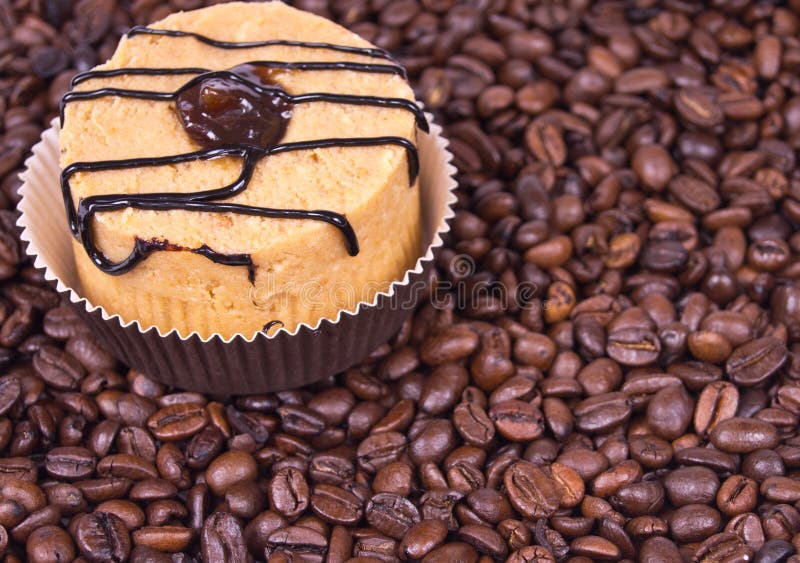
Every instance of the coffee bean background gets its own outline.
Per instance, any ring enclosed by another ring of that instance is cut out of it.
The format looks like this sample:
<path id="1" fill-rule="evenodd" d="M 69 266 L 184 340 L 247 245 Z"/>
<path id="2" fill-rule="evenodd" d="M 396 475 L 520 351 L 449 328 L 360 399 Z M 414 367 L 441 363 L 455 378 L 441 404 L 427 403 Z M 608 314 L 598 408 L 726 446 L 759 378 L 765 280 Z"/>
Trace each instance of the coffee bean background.
<path id="1" fill-rule="evenodd" d="M 391 52 L 406 66 L 418 96 L 445 127 L 459 171 L 457 214 L 432 279 L 437 305 L 423 304 L 400 332 L 359 366 L 311 388 L 229 399 L 170 389 L 116 362 L 24 257 L 14 224 L 19 170 L 74 74 L 107 59 L 125 29 L 205 4 L 200 0 L 11 0 L 0 3 L 0 544 L 4 561 L 321 561 L 525 562 L 614 560 L 800 562 L 800 227 L 800 2 L 641 0 L 538 2 L 523 0 L 306 0 L 297 5 L 335 20 Z"/>

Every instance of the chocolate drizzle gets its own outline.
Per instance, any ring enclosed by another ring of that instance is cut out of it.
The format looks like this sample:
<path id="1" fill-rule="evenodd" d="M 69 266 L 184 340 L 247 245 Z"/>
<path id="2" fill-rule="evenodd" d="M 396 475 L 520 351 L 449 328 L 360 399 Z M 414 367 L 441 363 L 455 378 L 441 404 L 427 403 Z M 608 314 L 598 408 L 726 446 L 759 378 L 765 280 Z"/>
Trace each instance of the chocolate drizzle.
<path id="1" fill-rule="evenodd" d="M 156 29 L 143 26 L 136 26 L 127 31 L 126 37 L 132 37 L 138 35 L 145 35 L 192 38 L 210 46 L 226 49 L 243 49 L 274 46 L 284 46 L 327 50 L 376 58 L 380 58 L 395 62 L 395 60 L 389 52 L 378 48 L 365 48 L 318 42 L 309 42 L 290 40 L 272 40 L 245 42 L 233 42 L 216 40 L 197 33 L 177 30 Z"/>
<path id="2" fill-rule="evenodd" d="M 320 70 L 367 72 L 375 73 L 394 74 L 406 78 L 405 68 L 390 64 L 377 64 L 342 62 L 295 62 L 273 61 L 252 61 L 245 64 L 289 71 L 322 71 Z M 155 68 L 147 68 L 130 67 L 117 69 L 87 71 L 75 75 L 71 81 L 70 86 L 73 87 L 91 79 L 138 75 L 151 76 L 160 76 L 192 74 L 196 75 L 211 72 L 209 69 L 195 67 L 159 69 Z"/>
<path id="3" fill-rule="evenodd" d="M 198 248 L 190 249 L 153 239 L 136 238 L 130 256 L 116 263 L 108 259 L 96 245 L 91 227 L 91 221 L 95 213 L 129 208 L 158 211 L 171 210 L 240 214 L 276 219 L 300 219 L 321 221 L 336 227 L 344 238 L 348 252 L 352 257 L 359 252 L 357 236 L 345 215 L 326 210 L 272 209 L 223 202 L 247 188 L 257 163 L 263 158 L 285 152 L 323 149 L 333 147 L 355 147 L 397 145 L 406 150 L 410 185 L 414 184 L 419 171 L 418 154 L 413 142 L 402 137 L 386 136 L 363 138 L 333 138 L 281 144 L 277 142 L 285 129 L 285 123 L 279 134 L 259 143 L 248 138 L 232 142 L 223 138 L 215 144 L 205 142 L 207 149 L 173 156 L 74 163 L 64 168 L 61 175 L 61 186 L 71 231 L 80 242 L 95 265 L 104 272 L 114 275 L 126 273 L 154 251 L 188 250 L 223 265 L 246 266 L 252 283 L 255 277 L 255 266 L 249 254 L 224 254 L 213 250 L 204 244 Z M 172 102 L 209 84 L 222 81 L 261 96 L 274 105 L 289 108 L 296 104 L 323 102 L 401 109 L 412 113 L 419 128 L 427 132 L 428 125 L 423 112 L 414 102 L 405 99 L 325 93 L 291 95 L 265 77 L 264 70 L 297 71 L 332 70 L 395 74 L 405 77 L 404 69 L 397 64 L 373 64 L 342 62 L 303 62 L 253 61 L 230 70 L 210 71 L 200 68 L 132 68 L 92 71 L 77 75 L 73 80 L 73 86 L 90 79 L 130 75 L 197 75 L 174 92 L 158 92 L 143 90 L 108 88 L 67 93 L 62 99 L 60 110 L 62 125 L 66 103 L 112 96 Z M 241 174 L 232 183 L 217 189 L 185 193 L 152 193 L 96 195 L 80 199 L 76 210 L 71 193 L 70 179 L 75 173 L 159 166 L 214 159 L 224 157 L 242 158 Z M 215 40 L 195 33 L 134 27 L 127 36 L 150 35 L 193 38 L 211 46 L 226 49 L 239 49 L 279 45 L 336 51 L 395 61 L 388 53 L 380 49 L 280 40 L 235 43 Z M 286 121 L 291 114 L 289 110 L 280 113 Z"/>
<path id="4" fill-rule="evenodd" d="M 281 327 L 285 326 L 283 322 L 279 320 L 272 320 L 263 325 L 262 332 L 267 333 L 273 326 L 277 326 L 279 325 Z"/>
<path id="5" fill-rule="evenodd" d="M 428 125 L 424 113 L 416 103 L 408 99 L 357 95 L 322 93 L 311 93 L 296 95 L 289 94 L 282 90 L 274 88 L 265 88 L 229 70 L 222 70 L 205 73 L 197 76 L 188 82 L 175 92 L 157 92 L 142 90 L 114 88 L 103 88 L 85 91 L 70 91 L 63 96 L 60 102 L 60 118 L 63 126 L 65 105 L 74 101 L 95 99 L 109 96 L 122 97 L 159 101 L 174 101 L 183 91 L 196 85 L 198 81 L 214 78 L 224 78 L 248 85 L 261 93 L 278 96 L 295 105 L 316 102 L 326 102 L 342 104 L 369 106 L 397 109 L 403 109 L 412 113 L 415 117 L 418 128 L 428 133 Z"/>

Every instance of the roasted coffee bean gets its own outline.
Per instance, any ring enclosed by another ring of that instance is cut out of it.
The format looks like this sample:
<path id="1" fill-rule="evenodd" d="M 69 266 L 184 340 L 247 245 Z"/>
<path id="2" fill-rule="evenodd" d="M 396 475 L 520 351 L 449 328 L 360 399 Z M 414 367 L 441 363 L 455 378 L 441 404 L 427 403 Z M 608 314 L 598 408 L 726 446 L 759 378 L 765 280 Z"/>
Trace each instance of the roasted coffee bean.
<path id="1" fill-rule="evenodd" d="M 778 371 L 788 358 L 786 347 L 784 343 L 775 337 L 765 337 L 749 342 L 735 349 L 726 363 L 726 371 L 730 379 L 736 384 L 747 387 L 757 385 L 768 379 Z"/>
<path id="2" fill-rule="evenodd" d="M 427 423 L 421 433 L 408 445 L 408 455 L 410 460 L 417 465 L 428 462 L 435 463 L 442 461 L 447 454 L 456 446 L 456 434 L 452 422 L 448 419 L 434 419 Z"/>
<path id="3" fill-rule="evenodd" d="M 697 504 L 690 504 L 677 509 L 669 518 L 670 532 L 675 539 L 681 542 L 696 541 L 700 539 L 705 538 L 719 530 L 721 522 L 720 514 L 712 508 L 705 505 Z"/>
<path id="4" fill-rule="evenodd" d="M 750 560 L 753 555 L 753 550 L 748 546 L 744 542 L 739 536 L 731 533 L 723 533 L 713 535 L 704 541 L 699 547 L 697 551 L 696 556 L 699 561 L 710 560 Z"/>
<path id="5" fill-rule="evenodd" d="M 639 483 L 635 483 L 622 487 L 613 495 L 608 499 L 616 509 L 625 514 L 631 516 L 642 516 L 656 513 L 663 506 L 665 494 L 664 493 L 664 487 L 658 481 L 644 481 Z"/>
<path id="6" fill-rule="evenodd" d="M 504 476 L 504 482 L 511 504 L 523 515 L 530 518 L 537 518 L 549 516 L 556 511 L 561 501 L 562 494 L 556 482 L 548 476 L 539 468 L 531 463 L 520 460 L 507 469 Z"/>
<path id="7" fill-rule="evenodd" d="M 26 544 L 26 551 L 28 560 L 32 563 L 37 563 L 51 561 L 70 561 L 74 559 L 76 555 L 75 547 L 72 539 L 66 531 L 59 527 L 50 525 L 41 527 L 33 531 L 28 538 Z"/>
<path id="8" fill-rule="evenodd" d="M 185 440 L 200 432 L 208 422 L 208 415 L 204 406 L 188 404 L 176 404 L 162 409 L 153 414 L 147 421 L 148 428 L 157 439 L 164 441 Z"/>
<path id="9" fill-rule="evenodd" d="M 373 496 L 367 503 L 364 512 L 367 522 L 383 534 L 396 539 L 401 539 L 411 528 L 414 524 L 420 521 L 420 516 L 416 507 L 407 499 L 391 493 L 380 493 Z"/>
<path id="10" fill-rule="evenodd" d="M 763 449 L 754 451 L 743 458 L 741 469 L 743 475 L 759 483 L 771 476 L 781 476 L 785 474 L 786 468 L 783 458 L 776 452 L 772 450 Z"/>
<path id="11" fill-rule="evenodd" d="M 458 533 L 459 539 L 473 546 L 479 553 L 483 553 L 495 559 L 501 559 L 506 557 L 508 549 L 501 535 L 496 531 L 490 527 L 482 525 L 472 524 L 466 524 L 460 528 Z"/>
<path id="12" fill-rule="evenodd" d="M 224 512 L 217 512 L 210 515 L 203 526 L 201 533 L 201 547 L 203 559 L 210 561 L 247 561 L 247 552 L 240 524 L 232 515 Z"/>
<path id="13" fill-rule="evenodd" d="M 289 557 L 297 556 L 309 561 L 323 561 L 327 547 L 326 537 L 321 533 L 311 528 L 299 526 L 289 526 L 276 530 L 270 534 L 266 542 L 265 556 L 269 557 L 275 554 L 285 554 Z M 219 547 L 226 549 L 226 543 L 219 542 Z M 245 560 L 243 552 L 241 560 Z M 224 556 L 225 550 L 220 553 Z"/>
<path id="14" fill-rule="evenodd" d="M 371 435 L 359 444 L 357 451 L 357 457 L 359 466 L 366 471 L 373 473 L 385 465 L 398 460 L 406 448 L 407 442 L 406 437 L 399 433 L 395 432 L 384 432 Z"/>
<path id="15" fill-rule="evenodd" d="M 495 435 L 495 426 L 492 420 L 480 406 L 472 402 L 466 402 L 458 405 L 453 411 L 453 418 L 455 429 L 464 441 L 469 444 L 479 447 L 486 448 L 492 443 Z"/>
<path id="16" fill-rule="evenodd" d="M 124 497 L 133 485 L 132 480 L 125 478 L 111 477 L 109 478 L 93 479 L 75 482 L 75 485 L 89 502 L 98 503 L 111 499 Z"/>
<path id="17" fill-rule="evenodd" d="M 448 364 L 439 367 L 432 372 L 422 388 L 419 400 L 419 408 L 424 412 L 430 415 L 435 416 L 450 411 L 456 403 L 469 382 L 469 373 L 459 365 Z"/>
<path id="18" fill-rule="evenodd" d="M 356 524 L 362 517 L 363 512 L 361 500 L 351 492 L 333 485 L 321 484 L 315 487 L 310 499 L 311 507 L 315 514 L 325 521 L 334 524 L 349 526 Z"/>
<path id="19" fill-rule="evenodd" d="M 422 559 L 426 555 L 438 547 L 445 541 L 447 534 L 447 529 L 445 524 L 439 520 L 424 520 L 413 525 L 402 539 L 398 547 L 400 559 L 407 560 Z"/>
<path id="20" fill-rule="evenodd" d="M 668 474 L 665 478 L 663 483 L 669 500 L 672 505 L 678 507 L 688 504 L 709 504 L 714 501 L 720 488 L 720 482 L 715 472 L 708 468 L 700 466 L 691 466 L 678 469 Z"/>
<path id="21" fill-rule="evenodd" d="M 706 386 L 700 394 L 694 410 L 694 426 L 697 433 L 701 435 L 706 435 L 719 423 L 735 416 L 739 402 L 739 393 L 735 386 L 727 382 L 715 382 Z"/>
<path id="22" fill-rule="evenodd" d="M 231 451 L 225 453 L 218 457 L 211 463 L 206 471 L 206 481 L 213 492 L 218 495 L 223 495 L 229 486 L 237 482 L 251 480 L 255 480 L 258 471 L 256 463 L 252 455 L 241 451 Z"/>
<path id="23" fill-rule="evenodd" d="M 711 443 L 720 450 L 731 453 L 747 453 L 764 448 L 775 448 L 779 442 L 779 435 L 777 429 L 771 424 L 754 419 L 734 417 L 719 423 L 710 434 Z"/>
<path id="24" fill-rule="evenodd" d="M 158 477 L 157 471 L 153 464 L 138 455 L 130 454 L 114 454 L 105 457 L 100 460 L 97 465 L 97 475 L 103 477 L 116 477 L 130 479 L 134 481 Z"/>
<path id="25" fill-rule="evenodd" d="M 721 512 L 729 516 L 733 516 L 751 511 L 756 505 L 758 493 L 756 482 L 751 479 L 740 475 L 735 475 L 730 477 L 722 484 L 717 495 L 717 505 Z"/>
<path id="26" fill-rule="evenodd" d="M 661 342 L 654 333 L 645 329 L 631 327 L 627 328 L 623 327 L 610 332 L 607 340 L 606 351 L 609 357 L 624 365 L 633 366 L 641 366 L 655 362 L 658 358 L 661 351 Z"/>
<path id="27" fill-rule="evenodd" d="M 92 475 L 95 469 L 95 457 L 92 452 L 84 448 L 76 447 L 64 447 L 60 448 L 55 448 L 49 451 L 45 460 L 45 467 L 49 475 L 53 477 L 68 480 L 77 480 L 84 479 Z"/>
<path id="28" fill-rule="evenodd" d="M 489 417 L 493 422 L 496 429 L 502 436 L 511 441 L 526 441 L 533 440 L 541 436 L 544 431 L 542 414 L 539 410 L 529 403 L 517 400 L 508 400 L 496 404 L 489 410 Z"/>
<path id="29" fill-rule="evenodd" d="M 656 435 L 668 440 L 676 439 L 685 432 L 691 423 L 693 410 L 692 400 L 682 385 L 666 387 L 657 392 L 649 402 L 647 409 L 647 423 Z"/>
<path id="30" fill-rule="evenodd" d="M 83 366 L 70 355 L 53 346 L 46 346 L 39 351 L 34 358 L 33 365 L 36 372 L 45 382 L 60 390 L 73 390 L 78 388 L 85 373 Z"/>
<path id="31" fill-rule="evenodd" d="M 302 472 L 292 466 L 281 469 L 275 473 L 269 483 L 268 495 L 271 509 L 290 519 L 299 516 L 309 505 L 309 486 Z M 238 480 L 225 487 L 226 492 L 234 484 L 243 480 Z"/>
<path id="32" fill-rule="evenodd" d="M 131 544 L 129 533 L 122 520 L 117 515 L 101 512 L 97 512 L 90 514 L 78 516 L 74 530 L 75 542 L 80 552 L 87 560 L 95 562 L 108 561 L 125 561 L 130 554 Z"/>

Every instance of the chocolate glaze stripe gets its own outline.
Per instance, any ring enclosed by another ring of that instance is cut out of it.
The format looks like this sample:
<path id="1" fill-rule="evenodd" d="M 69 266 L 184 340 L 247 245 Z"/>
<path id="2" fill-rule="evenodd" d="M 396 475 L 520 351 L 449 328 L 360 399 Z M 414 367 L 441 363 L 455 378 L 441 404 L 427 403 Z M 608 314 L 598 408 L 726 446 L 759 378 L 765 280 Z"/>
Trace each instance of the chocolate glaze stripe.
<path id="1" fill-rule="evenodd" d="M 308 42 L 293 40 L 273 40 L 242 42 L 221 41 L 196 33 L 177 30 L 154 29 L 144 26 L 135 26 L 128 31 L 126 36 L 131 37 L 139 35 L 146 35 L 193 38 L 210 46 L 226 49 L 243 49 L 274 46 L 284 46 L 317 49 L 322 49 L 395 61 L 394 57 L 387 51 L 377 48 L 367 48 L 341 45 L 319 42 Z"/>
<path id="2" fill-rule="evenodd" d="M 312 93 L 297 95 L 291 95 L 283 91 L 273 90 L 274 94 L 281 97 L 295 104 L 318 102 L 326 102 L 342 104 L 368 106 L 407 110 L 415 116 L 417 126 L 426 133 L 430 130 L 423 111 L 413 101 L 402 98 L 389 98 L 369 96 L 322 93 Z M 104 88 L 86 91 L 70 91 L 62 97 L 60 104 L 60 120 L 63 127 L 65 107 L 70 102 L 113 96 L 159 101 L 173 101 L 185 89 L 194 85 L 196 81 L 192 80 L 175 92 L 158 92 L 139 90 L 112 88 Z M 227 71 L 221 71 L 199 75 L 197 78 L 207 79 L 212 75 L 221 77 L 232 78 L 247 84 L 263 93 L 268 89 L 258 87 L 253 83 Z"/>
<path id="3" fill-rule="evenodd" d="M 392 65 L 339 62 L 294 62 L 272 61 L 251 61 L 244 64 L 280 69 L 290 71 L 346 71 L 393 74 L 406 78 L 405 70 L 402 66 Z M 154 76 L 165 76 L 191 74 L 201 74 L 211 72 L 209 69 L 197 68 L 147 68 L 130 67 L 117 69 L 88 71 L 77 74 L 72 80 L 69 87 L 73 88 L 77 85 L 86 81 L 94 79 L 133 75 Z"/>
<path id="4" fill-rule="evenodd" d="M 119 275 L 129 271 L 148 256 L 153 250 L 161 250 L 137 238 L 131 255 L 119 262 L 112 262 L 96 247 L 90 225 L 91 217 L 97 212 L 112 211 L 128 208 L 157 211 L 175 210 L 197 212 L 229 213 L 277 219 L 309 219 L 325 222 L 339 229 L 345 239 L 348 252 L 351 256 L 358 255 L 359 249 L 356 234 L 349 222 L 344 215 L 332 211 L 320 210 L 273 209 L 217 202 L 188 201 L 181 198 L 154 200 L 145 200 L 135 197 L 121 198 L 117 195 L 110 196 L 92 196 L 81 201 L 78 207 L 78 224 L 82 234 L 82 242 L 85 250 L 97 267 L 108 274 Z M 202 247 L 197 249 L 188 249 L 216 262 L 229 265 L 250 265 L 250 255 L 224 255 L 203 251 Z M 219 260 L 221 257 L 246 256 L 248 262 Z"/>
<path id="5" fill-rule="evenodd" d="M 239 254 L 226 254 L 217 252 L 204 244 L 200 247 L 191 251 L 194 253 L 200 255 L 214 262 L 222 265 L 237 266 L 246 266 L 248 271 L 248 278 L 251 284 L 255 282 L 255 265 L 250 255 L 245 253 Z"/>
<path id="6" fill-rule="evenodd" d="M 262 331 L 266 333 L 274 326 L 278 326 L 279 325 L 281 327 L 285 326 L 283 322 L 279 320 L 273 320 L 268 322 L 263 326 Z"/>
<path id="7" fill-rule="evenodd" d="M 85 81 L 98 78 L 108 78 L 120 76 L 134 75 L 149 76 L 195 74 L 201 74 L 209 70 L 197 67 L 175 68 L 159 68 L 137 67 L 124 68 L 104 70 L 92 70 L 79 73 L 74 76 L 70 82 L 70 89 Z"/>
<path id="8" fill-rule="evenodd" d="M 61 187 L 71 231 L 80 240 L 81 238 L 69 180 L 75 174 L 81 172 L 95 172 L 122 169 L 171 165 L 201 160 L 209 160 L 229 156 L 235 156 L 247 158 L 249 154 L 258 159 L 271 155 L 303 150 L 312 150 L 336 147 L 363 147 L 389 145 L 395 145 L 404 148 L 407 154 L 409 181 L 411 186 L 415 183 L 419 170 L 419 161 L 417 149 L 412 142 L 405 138 L 388 136 L 369 138 L 335 138 L 280 144 L 270 148 L 252 147 L 232 147 L 211 149 L 171 156 L 88 162 L 77 162 L 69 165 L 61 171 Z M 231 197 L 239 192 L 232 192 L 231 186 L 239 185 L 243 178 L 241 174 L 238 179 L 230 185 L 218 189 L 186 194 L 200 201 L 206 201 Z M 169 195 L 175 194 L 137 194 L 142 197 Z"/>

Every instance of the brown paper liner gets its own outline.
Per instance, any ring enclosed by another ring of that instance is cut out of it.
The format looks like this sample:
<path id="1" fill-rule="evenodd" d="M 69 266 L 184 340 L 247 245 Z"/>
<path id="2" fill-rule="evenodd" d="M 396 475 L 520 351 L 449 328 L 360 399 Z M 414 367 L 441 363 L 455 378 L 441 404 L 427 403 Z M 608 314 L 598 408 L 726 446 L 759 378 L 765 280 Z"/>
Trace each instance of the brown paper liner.
<path id="1" fill-rule="evenodd" d="M 126 322 L 119 316 L 91 303 L 80 295 L 80 287 L 72 253 L 71 234 L 67 225 L 60 186 L 58 127 L 56 123 L 42 134 L 41 141 L 34 146 L 22 177 L 19 226 L 23 228 L 21 239 L 27 243 L 26 253 L 35 258 L 34 264 L 79 311 L 102 344 L 124 363 L 163 383 L 176 387 L 223 395 L 267 392 L 303 386 L 344 370 L 360 361 L 392 336 L 412 312 L 417 301 L 425 294 L 425 281 L 432 266 L 434 249 L 442 245 L 442 235 L 447 232 L 455 200 L 452 158 L 439 128 L 428 114 L 431 130 L 430 134 L 418 133 L 423 240 L 429 243 L 411 271 L 372 301 L 359 303 L 354 312 L 340 311 L 336 319 L 322 319 L 313 327 L 302 323 L 292 334 L 283 329 L 271 336 L 260 333 L 251 338 L 238 335 L 226 340 L 217 335 L 204 339 L 194 332 L 184 339 L 176 330 L 163 334 L 154 326 L 144 327 L 136 320 Z"/>

